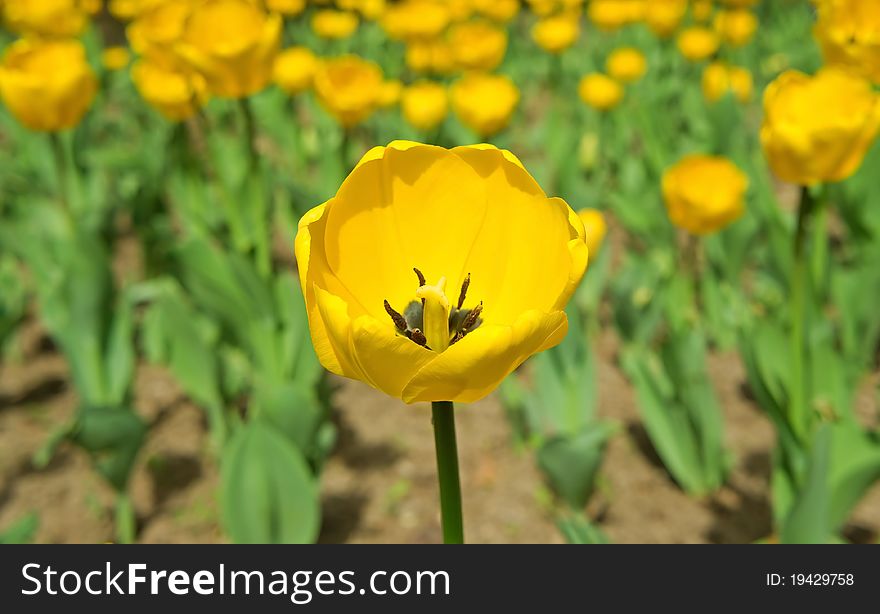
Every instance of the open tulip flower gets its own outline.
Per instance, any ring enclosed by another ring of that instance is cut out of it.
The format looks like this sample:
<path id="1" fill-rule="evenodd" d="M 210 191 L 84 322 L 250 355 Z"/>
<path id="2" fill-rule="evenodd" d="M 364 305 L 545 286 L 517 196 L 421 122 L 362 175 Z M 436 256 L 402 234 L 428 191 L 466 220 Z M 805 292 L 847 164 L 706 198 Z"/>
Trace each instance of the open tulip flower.
<path id="1" fill-rule="evenodd" d="M 333 373 L 362 381 L 408 403 L 431 400 L 445 543 L 463 543 L 460 489 L 452 401 L 473 402 L 489 394 L 526 358 L 561 342 L 569 326 L 563 309 L 586 269 L 588 254 L 583 222 L 562 199 L 548 198 L 515 156 L 487 144 L 450 149 L 399 141 L 369 150 L 342 185 L 335 197 L 303 215 L 294 245 L 312 340 L 321 364 Z"/>
<path id="2" fill-rule="evenodd" d="M 369 151 L 345 181 L 335 197 L 308 212 L 300 222 L 295 247 L 313 342 L 321 363 L 332 373 L 360 380 L 408 403 L 423 401 L 475 401 L 489 394 L 504 378 L 531 355 L 561 342 L 568 324 L 563 309 L 584 272 L 588 255 L 582 222 L 562 199 L 548 197 L 513 155 L 486 145 L 447 149 L 407 142 L 395 142 Z"/>

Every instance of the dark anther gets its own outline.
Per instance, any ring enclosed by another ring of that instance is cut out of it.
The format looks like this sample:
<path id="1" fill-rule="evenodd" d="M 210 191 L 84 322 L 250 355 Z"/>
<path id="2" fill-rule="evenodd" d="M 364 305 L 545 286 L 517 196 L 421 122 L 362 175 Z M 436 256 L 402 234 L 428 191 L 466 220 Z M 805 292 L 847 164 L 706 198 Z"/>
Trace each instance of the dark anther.
<path id="1" fill-rule="evenodd" d="M 425 286 L 426 284 L 426 279 L 422 273 L 419 269 L 414 267 L 413 270 L 417 276 L 419 281 L 419 287 Z"/>
<path id="2" fill-rule="evenodd" d="M 458 331 L 453 337 L 450 341 L 449 346 L 453 345 L 462 339 L 463 339 L 466 333 L 462 331 Z"/>
<path id="3" fill-rule="evenodd" d="M 461 309 L 465 300 L 466 296 L 470 283 L 470 273 L 468 273 L 467 278 L 463 281 L 457 305 L 457 309 Z"/>
<path id="4" fill-rule="evenodd" d="M 461 331 L 467 333 L 476 323 L 483 309 L 483 305 L 482 300 L 476 307 L 469 312 L 467 316 L 464 320 L 461 326 Z"/>
<path id="5" fill-rule="evenodd" d="M 407 332 L 407 324 L 406 319 L 392 308 L 387 300 L 384 300 L 384 306 L 387 313 L 388 313 L 397 329 L 401 332 Z"/>
<path id="6" fill-rule="evenodd" d="M 409 338 L 418 345 L 426 347 L 427 341 L 426 337 L 422 331 L 418 329 L 414 329 L 416 330 L 411 331 Z"/>

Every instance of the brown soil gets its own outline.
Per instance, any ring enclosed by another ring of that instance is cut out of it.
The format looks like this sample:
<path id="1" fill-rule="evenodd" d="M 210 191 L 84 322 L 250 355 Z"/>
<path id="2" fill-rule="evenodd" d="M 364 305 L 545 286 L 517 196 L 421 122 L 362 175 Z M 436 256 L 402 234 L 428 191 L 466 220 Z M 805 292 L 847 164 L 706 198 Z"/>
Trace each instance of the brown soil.
<path id="1" fill-rule="evenodd" d="M 588 508 L 612 541 L 658 543 L 744 543 L 767 537 L 771 532 L 768 479 L 774 430 L 746 394 L 742 367 L 736 354 L 713 355 L 708 364 L 725 412 L 728 445 L 735 456 L 735 466 L 728 485 L 713 497 L 698 501 L 679 490 L 663 468 L 641 428 L 632 390 L 615 365 L 616 339 L 610 331 L 597 341 L 601 413 L 622 426 L 609 445 L 598 492 Z M 406 406 L 360 384 L 341 380 L 334 401 L 340 440 L 322 475 L 324 519 L 320 541 L 362 543 L 437 542 L 440 538 L 432 436 L 428 406 Z M 36 324 L 26 327 L 22 365 L 4 365 L 0 375 L 0 529 L 33 510 L 40 514 L 39 542 L 100 542 L 112 540 L 111 492 L 92 471 L 88 457 L 73 446 L 63 445 L 47 468 L 37 470 L 30 459 L 52 430 L 71 417 L 76 400 L 68 382 L 65 363 L 43 338 Z M 143 542 L 223 542 L 216 509 L 217 470 L 210 451 L 203 414 L 183 397 L 172 378 L 160 368 L 141 366 L 136 385 L 136 407 L 153 426 L 133 477 L 132 489 Z M 527 450 L 514 447 L 510 429 L 498 400 L 493 397 L 457 412 L 466 523 L 468 541 L 488 543 L 561 542 L 547 494 Z M 880 487 L 875 487 L 855 511 L 848 534 L 859 541 L 876 540 L 880 526 Z M 878 410 L 875 377 L 859 396 L 860 415 L 876 420 Z"/>

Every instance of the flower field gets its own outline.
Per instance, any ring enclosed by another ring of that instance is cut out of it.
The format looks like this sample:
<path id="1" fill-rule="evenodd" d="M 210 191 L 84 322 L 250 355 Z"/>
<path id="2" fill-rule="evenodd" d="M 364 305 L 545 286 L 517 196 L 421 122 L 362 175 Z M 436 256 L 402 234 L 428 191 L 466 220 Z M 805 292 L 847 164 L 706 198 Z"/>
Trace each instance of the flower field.
<path id="1" fill-rule="evenodd" d="M 437 543 L 876 543 L 880 538 L 880 53 L 880 4 L 867 0 L 0 0 L 0 542 Z"/>

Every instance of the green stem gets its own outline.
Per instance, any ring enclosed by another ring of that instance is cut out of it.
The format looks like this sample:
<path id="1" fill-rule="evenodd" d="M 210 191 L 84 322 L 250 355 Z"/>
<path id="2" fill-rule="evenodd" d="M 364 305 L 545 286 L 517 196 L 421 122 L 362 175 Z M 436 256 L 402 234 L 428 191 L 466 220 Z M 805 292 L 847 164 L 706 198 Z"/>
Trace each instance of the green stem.
<path id="1" fill-rule="evenodd" d="M 824 195 L 824 191 L 815 201 L 813 229 L 813 241 L 811 257 L 811 273 L 815 286 L 824 292 L 826 275 L 826 266 L 828 255 L 828 244 L 827 229 L 828 211 L 827 200 Z"/>
<path id="2" fill-rule="evenodd" d="M 49 137 L 53 155 L 56 173 L 58 197 L 65 212 L 70 213 L 69 182 L 69 171 L 63 143 L 58 132 L 50 132 Z"/>
<path id="3" fill-rule="evenodd" d="M 464 544 L 464 537 L 457 446 L 453 403 L 449 401 L 432 402 L 432 413 L 437 463 L 443 536 L 445 544 Z"/>
<path id="4" fill-rule="evenodd" d="M 806 242 L 807 234 L 815 208 L 815 202 L 807 186 L 802 191 L 800 204 L 798 210 L 793 249 L 793 261 L 791 285 L 791 361 L 792 369 L 790 415 L 791 426 L 798 437 L 806 437 L 808 422 L 808 396 L 806 370 L 806 338 L 805 325 L 807 305 L 806 301 L 808 277 L 806 254 Z"/>
<path id="5" fill-rule="evenodd" d="M 257 129 L 253 111 L 248 98 L 242 98 L 238 101 L 244 125 L 244 136 L 246 143 L 248 156 L 247 189 L 247 201 L 256 231 L 255 235 L 256 263 L 258 272 L 264 277 L 268 277 L 271 273 L 271 252 L 270 248 L 271 240 L 269 225 L 267 220 L 268 210 L 259 154 L 256 148 Z"/>
<path id="6" fill-rule="evenodd" d="M 136 534 L 136 520 L 133 506 L 128 496 L 122 492 L 118 492 L 116 500 L 115 519 L 116 539 L 118 544 L 129 544 L 134 543 Z"/>

